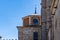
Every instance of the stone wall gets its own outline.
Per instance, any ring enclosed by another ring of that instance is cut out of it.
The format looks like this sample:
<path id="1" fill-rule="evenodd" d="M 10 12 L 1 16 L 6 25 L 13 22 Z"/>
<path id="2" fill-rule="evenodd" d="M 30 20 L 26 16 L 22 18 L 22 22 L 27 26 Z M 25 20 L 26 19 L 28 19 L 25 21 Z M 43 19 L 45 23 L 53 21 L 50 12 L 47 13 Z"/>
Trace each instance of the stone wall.
<path id="1" fill-rule="evenodd" d="M 60 40 L 60 0 L 53 0 L 54 2 L 52 4 L 52 8 L 51 6 L 52 10 L 51 10 L 53 15 L 52 18 L 52 29 L 54 36 L 53 37 L 54 39 L 52 40 Z"/>
<path id="2" fill-rule="evenodd" d="M 41 38 L 41 32 L 40 28 L 32 27 L 22 28 L 24 27 L 19 27 L 18 30 L 18 40 L 33 40 L 33 32 L 38 32 L 38 40 L 42 39 Z"/>
<path id="3" fill-rule="evenodd" d="M 55 24 L 54 35 L 54 40 L 60 40 L 60 0 L 59 1 L 57 5 L 57 8 L 55 12 Z"/>

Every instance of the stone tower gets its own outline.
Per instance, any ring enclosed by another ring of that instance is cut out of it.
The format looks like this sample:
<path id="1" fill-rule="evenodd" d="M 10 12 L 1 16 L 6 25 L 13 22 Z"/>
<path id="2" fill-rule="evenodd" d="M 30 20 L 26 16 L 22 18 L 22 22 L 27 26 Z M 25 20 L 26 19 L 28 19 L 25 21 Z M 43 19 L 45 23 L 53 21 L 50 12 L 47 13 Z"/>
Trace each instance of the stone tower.
<path id="1" fill-rule="evenodd" d="M 40 40 L 41 38 L 41 28 L 40 30 L 41 23 L 41 19 L 40 15 L 36 14 L 36 9 L 35 12 L 33 15 L 29 15 L 22 18 L 23 20 L 23 26 L 17 26 L 18 32 L 18 40 Z"/>

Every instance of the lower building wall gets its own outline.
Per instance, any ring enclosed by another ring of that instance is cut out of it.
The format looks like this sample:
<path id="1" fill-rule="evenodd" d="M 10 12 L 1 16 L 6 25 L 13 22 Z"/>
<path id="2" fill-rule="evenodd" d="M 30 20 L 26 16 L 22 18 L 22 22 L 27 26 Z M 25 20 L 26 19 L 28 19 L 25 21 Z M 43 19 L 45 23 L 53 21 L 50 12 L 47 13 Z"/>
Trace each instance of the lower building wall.
<path id="1" fill-rule="evenodd" d="M 20 28 L 18 31 L 18 40 L 33 40 L 33 32 L 38 32 L 38 40 L 42 39 L 41 38 L 41 34 L 40 36 L 41 32 L 40 28 L 31 27 L 25 28 L 18 27 Z"/>

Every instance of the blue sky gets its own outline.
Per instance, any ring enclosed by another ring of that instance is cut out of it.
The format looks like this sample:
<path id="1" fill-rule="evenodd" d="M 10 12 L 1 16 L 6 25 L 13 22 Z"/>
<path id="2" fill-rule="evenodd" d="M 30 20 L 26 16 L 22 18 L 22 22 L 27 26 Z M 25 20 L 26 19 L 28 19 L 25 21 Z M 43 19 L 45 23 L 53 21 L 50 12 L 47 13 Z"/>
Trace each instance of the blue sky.
<path id="1" fill-rule="evenodd" d="M 16 27 L 17 26 L 22 26 L 23 25 L 22 22 L 22 17 L 33 14 L 34 13 L 35 3 L 37 6 L 37 13 L 40 14 L 41 12 L 40 8 L 41 9 L 40 3 L 42 2 L 39 0 L 0 0 L 0 35 L 4 38 L 17 38 L 18 36 L 18 31 Z"/>

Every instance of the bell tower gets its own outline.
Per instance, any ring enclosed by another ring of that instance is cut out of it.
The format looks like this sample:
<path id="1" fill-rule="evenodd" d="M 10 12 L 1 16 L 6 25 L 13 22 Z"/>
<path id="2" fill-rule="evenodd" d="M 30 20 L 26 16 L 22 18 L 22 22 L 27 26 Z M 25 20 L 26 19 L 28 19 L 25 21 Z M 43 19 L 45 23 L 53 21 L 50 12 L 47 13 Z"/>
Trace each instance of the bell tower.
<path id="1" fill-rule="evenodd" d="M 23 20 L 23 26 L 17 26 L 18 32 L 18 40 L 40 40 L 41 38 L 41 28 L 40 30 L 41 24 L 41 19 L 40 15 L 37 14 L 36 9 L 35 7 L 35 11 L 34 14 L 29 15 L 22 18 Z"/>
<path id="2" fill-rule="evenodd" d="M 32 26 L 30 27 L 35 26 L 40 26 L 41 24 L 41 19 L 40 15 L 37 14 L 36 10 L 37 8 L 35 6 L 35 10 L 34 14 L 26 16 L 22 18 L 23 20 L 23 26 L 25 27 L 27 27 L 30 26 L 28 27 Z"/>

